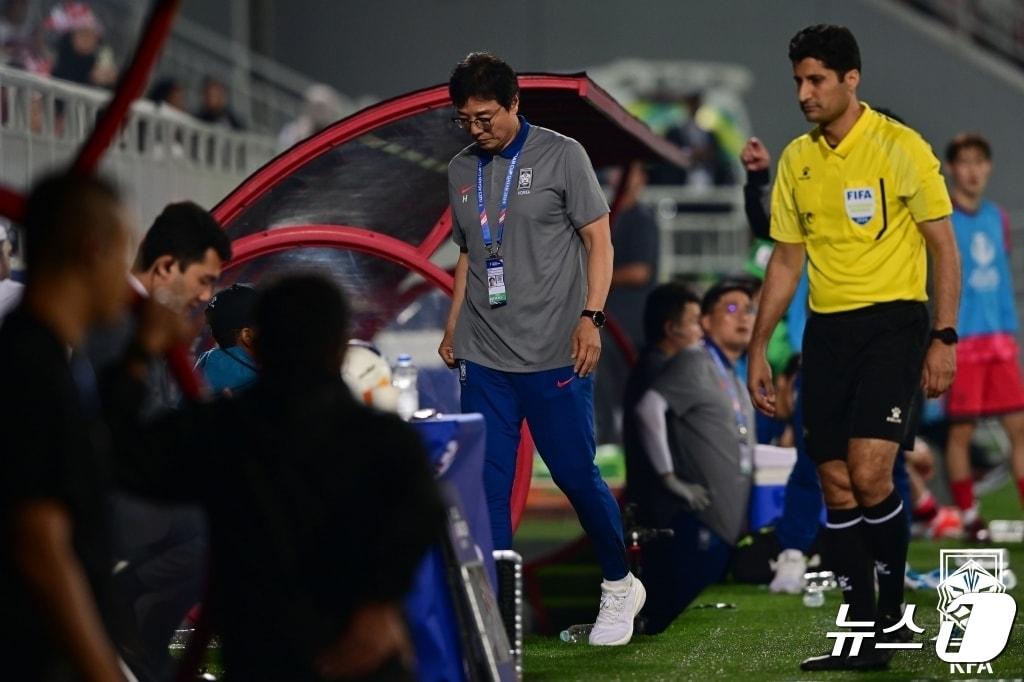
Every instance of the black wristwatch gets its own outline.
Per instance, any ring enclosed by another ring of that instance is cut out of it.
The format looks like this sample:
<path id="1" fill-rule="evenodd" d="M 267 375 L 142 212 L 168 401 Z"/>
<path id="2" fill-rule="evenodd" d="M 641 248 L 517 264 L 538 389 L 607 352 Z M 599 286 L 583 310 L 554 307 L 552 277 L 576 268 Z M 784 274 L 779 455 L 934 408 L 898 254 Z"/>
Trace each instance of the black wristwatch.
<path id="1" fill-rule="evenodd" d="M 588 310 L 584 309 L 581 314 L 581 317 L 589 317 L 593 323 L 597 328 L 601 328 L 605 325 L 606 317 L 605 313 L 600 310 Z"/>
<path id="2" fill-rule="evenodd" d="M 937 340 L 946 345 L 954 345 L 958 343 L 958 335 L 955 329 L 950 327 L 939 329 L 932 329 L 929 335 L 929 341 Z"/>

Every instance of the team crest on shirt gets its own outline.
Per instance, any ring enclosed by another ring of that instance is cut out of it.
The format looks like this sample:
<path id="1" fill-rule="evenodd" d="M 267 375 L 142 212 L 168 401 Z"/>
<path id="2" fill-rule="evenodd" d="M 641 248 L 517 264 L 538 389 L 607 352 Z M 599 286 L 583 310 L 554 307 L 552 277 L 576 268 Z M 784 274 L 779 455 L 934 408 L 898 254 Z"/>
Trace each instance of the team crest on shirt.
<path id="1" fill-rule="evenodd" d="M 529 194 L 532 186 L 533 168 L 523 168 L 519 170 L 518 189 L 517 194 L 520 195 Z"/>
<path id="2" fill-rule="evenodd" d="M 858 188 L 848 188 L 844 190 L 845 209 L 849 218 L 859 225 L 863 226 L 871 221 L 876 210 L 875 195 L 874 189 L 870 187 L 862 187 Z"/>

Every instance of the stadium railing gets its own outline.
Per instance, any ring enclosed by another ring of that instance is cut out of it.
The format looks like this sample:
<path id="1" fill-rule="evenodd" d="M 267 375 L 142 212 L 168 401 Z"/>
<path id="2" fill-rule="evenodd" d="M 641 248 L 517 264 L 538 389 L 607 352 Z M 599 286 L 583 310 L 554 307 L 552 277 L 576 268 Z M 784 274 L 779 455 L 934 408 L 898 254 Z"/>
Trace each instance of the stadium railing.
<path id="1" fill-rule="evenodd" d="M 275 140 L 269 136 L 233 131 L 225 127 L 205 124 L 185 113 L 146 101 L 136 102 L 100 169 L 129 192 L 140 230 L 149 224 L 167 202 L 188 199 L 210 208 L 250 173 L 275 155 Z M 22 190 L 41 174 L 71 160 L 93 128 L 98 113 L 110 98 L 110 92 L 28 73 L 0 65 L 0 180 Z"/>
<path id="2" fill-rule="evenodd" d="M 659 225 L 661 251 L 659 267 L 661 280 L 666 281 L 678 276 L 692 280 L 705 278 L 709 276 L 736 273 L 742 269 L 751 240 L 751 236 L 743 209 L 742 185 L 708 188 L 698 188 L 682 186 L 648 186 L 641 201 L 655 211 Z"/>
<path id="3" fill-rule="evenodd" d="M 182 16 L 177 19 L 155 72 L 161 76 L 172 76 L 198 90 L 204 77 L 213 76 L 227 84 L 230 90 L 231 106 L 247 126 L 256 131 L 274 134 L 300 113 L 303 105 L 303 95 L 313 81 L 304 75 L 220 35 Z"/>

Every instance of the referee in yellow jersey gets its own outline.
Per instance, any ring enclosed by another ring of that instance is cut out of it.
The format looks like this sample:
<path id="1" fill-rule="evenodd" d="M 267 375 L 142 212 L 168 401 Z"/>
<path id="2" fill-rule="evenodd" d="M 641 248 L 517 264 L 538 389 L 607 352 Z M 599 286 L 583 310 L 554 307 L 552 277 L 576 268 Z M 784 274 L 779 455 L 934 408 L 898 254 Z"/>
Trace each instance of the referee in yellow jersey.
<path id="1" fill-rule="evenodd" d="M 821 535 L 826 559 L 836 575 L 852 621 L 874 622 L 874 633 L 853 657 L 848 644 L 841 655 L 809 658 L 800 665 L 805 670 L 886 668 L 892 650 L 873 646 L 887 640 L 908 641 L 912 634 L 906 627 L 883 633 L 901 620 L 904 572 L 909 534 L 901 499 L 893 487 L 892 472 L 899 443 L 904 439 L 916 392 L 922 387 L 930 398 L 947 391 L 954 374 L 960 264 L 950 218 L 952 208 L 936 156 L 919 133 L 877 112 L 857 98 L 861 61 L 856 39 L 845 26 L 819 25 L 803 29 L 790 41 L 789 52 L 800 108 L 815 128 L 791 142 L 780 157 L 772 198 L 770 235 L 777 243 L 768 267 L 749 354 L 749 388 L 754 405 L 770 416 L 775 410 L 775 395 L 765 351 L 771 333 L 790 302 L 807 258 L 809 272 L 811 313 L 803 341 L 803 404 L 807 448 L 818 469 L 827 508 L 827 524 Z M 926 307 L 927 247 L 934 264 L 934 320 L 930 322 Z M 877 573 L 879 591 L 876 607 L 874 581 Z"/>

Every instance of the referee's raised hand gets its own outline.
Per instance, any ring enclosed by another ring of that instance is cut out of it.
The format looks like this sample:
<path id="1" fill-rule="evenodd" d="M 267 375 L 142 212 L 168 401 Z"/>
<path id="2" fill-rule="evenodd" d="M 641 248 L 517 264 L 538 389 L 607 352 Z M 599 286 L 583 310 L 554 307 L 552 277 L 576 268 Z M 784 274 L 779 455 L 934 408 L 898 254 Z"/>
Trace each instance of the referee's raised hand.
<path id="1" fill-rule="evenodd" d="M 748 377 L 748 389 L 752 402 L 757 409 L 768 416 L 774 417 L 776 406 L 776 398 L 771 369 L 764 352 L 757 353 L 752 350 L 749 354 Z"/>

